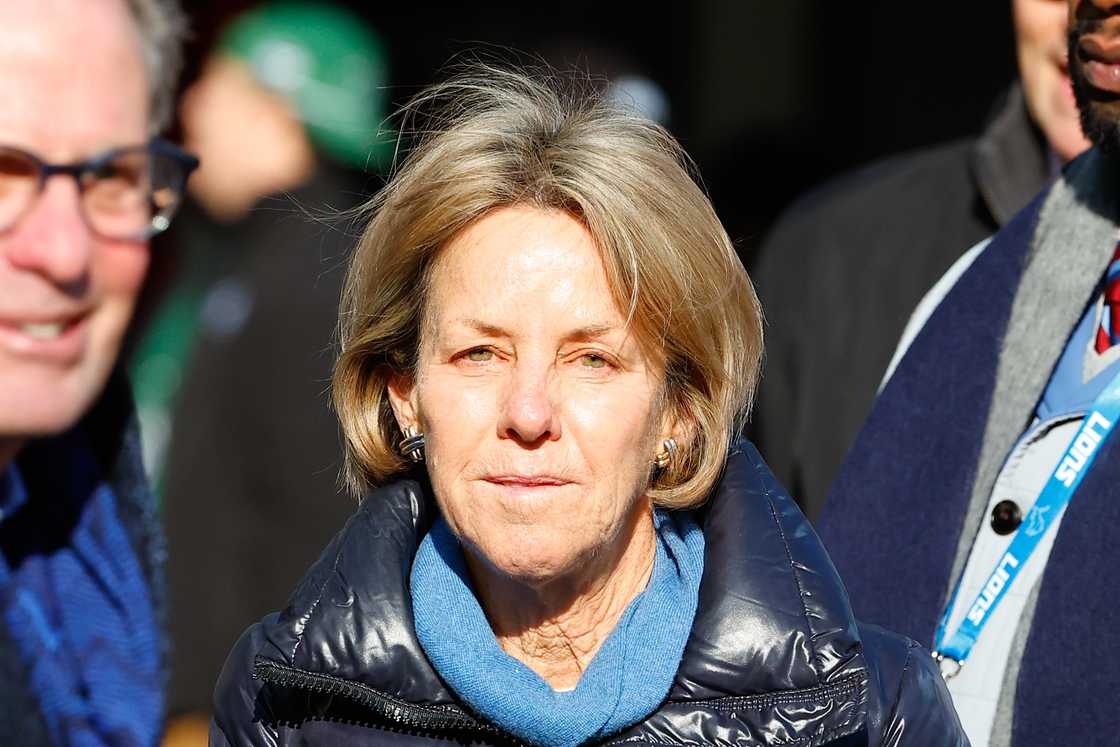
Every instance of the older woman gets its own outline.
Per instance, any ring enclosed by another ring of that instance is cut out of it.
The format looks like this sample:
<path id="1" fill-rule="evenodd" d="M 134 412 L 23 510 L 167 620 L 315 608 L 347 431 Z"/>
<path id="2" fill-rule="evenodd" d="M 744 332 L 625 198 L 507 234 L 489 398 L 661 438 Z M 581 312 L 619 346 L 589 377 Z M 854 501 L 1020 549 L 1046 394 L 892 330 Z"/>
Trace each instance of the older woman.
<path id="1" fill-rule="evenodd" d="M 345 289 L 334 397 L 348 444 L 347 477 L 367 497 L 280 613 L 252 627 L 233 650 L 217 687 L 212 744 L 472 744 L 841 745 L 958 745 L 966 743 L 930 656 L 914 643 L 853 621 L 843 588 L 813 532 L 751 446 L 732 439 L 749 408 L 762 348 L 761 316 L 751 285 L 706 197 L 689 176 L 687 159 L 673 139 L 655 124 L 558 79 L 485 69 L 429 91 L 416 105 L 420 142 L 374 203 Z"/>

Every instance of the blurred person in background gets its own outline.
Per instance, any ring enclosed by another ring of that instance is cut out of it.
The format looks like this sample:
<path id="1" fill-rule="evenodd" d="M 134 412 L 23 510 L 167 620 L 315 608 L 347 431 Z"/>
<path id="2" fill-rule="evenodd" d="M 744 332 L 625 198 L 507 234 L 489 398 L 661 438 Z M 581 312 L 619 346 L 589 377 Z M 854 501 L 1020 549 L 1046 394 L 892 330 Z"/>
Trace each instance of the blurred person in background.
<path id="1" fill-rule="evenodd" d="M 884 161 L 839 179 L 803 198 L 787 210 L 758 253 L 754 275 L 768 318 L 768 351 L 752 433 L 769 462 L 812 520 L 819 515 L 832 480 L 868 411 L 906 321 L 920 298 L 963 252 L 1004 225 L 1067 162 L 1089 146 L 1081 129 L 1067 71 L 1065 35 L 1066 11 L 1064 0 L 1011 0 L 1020 79 L 1006 93 L 980 137 L 949 143 Z"/>
<path id="2" fill-rule="evenodd" d="M 1056 183 L 1043 191 L 994 236 L 963 255 L 922 301 L 906 330 L 893 368 L 837 479 L 820 520 L 820 530 L 859 614 L 930 645 L 940 662 L 961 721 L 974 747 L 1037 747 L 1115 743 L 1120 724 L 1114 689 L 1120 661 L 1120 612 L 1117 607 L 1115 575 L 1120 559 L 1120 437 L 1113 433 L 1120 416 L 1120 0 L 1070 0 L 1069 69 L 1084 130 L 1095 146 L 1064 168 Z"/>
<path id="3" fill-rule="evenodd" d="M 164 472 L 175 406 L 183 384 L 182 370 L 200 333 L 236 327 L 245 320 L 237 281 L 219 282 L 242 268 L 264 238 L 256 236 L 279 223 L 285 230 L 315 230 L 296 219 L 296 214 L 313 219 L 360 201 L 365 179 L 358 173 L 385 159 L 389 140 L 375 136 L 384 107 L 385 56 L 381 42 L 365 24 L 350 13 L 328 5 L 289 2 L 268 4 L 228 19 L 205 54 L 197 78 L 184 91 L 178 116 L 188 148 L 205 155 L 175 229 L 159 239 L 169 248 L 162 252 L 142 325 L 130 365 L 143 431 L 145 455 L 149 470 L 158 477 Z M 303 251 L 275 251 L 269 261 L 308 254 Z"/>
<path id="4" fill-rule="evenodd" d="M 170 552 L 168 567 L 173 651 L 170 707 L 175 720 L 168 738 L 186 744 L 204 742 L 212 689 L 228 649 L 245 626 L 265 613 L 295 582 L 354 506 L 336 487 L 342 451 L 327 394 L 333 356 L 331 344 L 347 254 L 354 241 L 337 219 L 321 219 L 365 200 L 368 175 L 392 149 L 392 139 L 377 135 L 384 111 L 386 55 L 377 35 L 353 14 L 324 3 L 265 3 L 233 18 L 219 33 L 198 78 L 182 96 L 180 117 L 185 140 L 204 162 L 190 188 L 191 205 L 173 238 L 181 255 L 178 268 L 136 348 L 132 366 L 151 467 L 162 472 L 163 504 Z"/>
<path id="5" fill-rule="evenodd" d="M 154 136 L 168 120 L 180 61 L 184 18 L 171 0 L 43 0 L 0 4 L 0 254 L 0 743 L 7 745 L 104 745 L 145 747 L 156 743 L 163 729 L 167 666 L 162 566 L 164 547 L 154 504 L 143 473 L 131 397 L 115 361 L 149 262 L 147 239 L 168 226 L 195 160 Z"/>

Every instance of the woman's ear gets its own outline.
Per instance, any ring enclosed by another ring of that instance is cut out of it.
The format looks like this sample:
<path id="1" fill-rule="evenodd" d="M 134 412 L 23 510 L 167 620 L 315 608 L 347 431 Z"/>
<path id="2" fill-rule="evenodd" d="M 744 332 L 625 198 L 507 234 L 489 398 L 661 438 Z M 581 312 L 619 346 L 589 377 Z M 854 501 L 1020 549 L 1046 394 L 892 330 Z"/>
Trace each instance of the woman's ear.
<path id="1" fill-rule="evenodd" d="M 389 377 L 387 384 L 389 400 L 397 423 L 402 432 L 409 428 L 420 431 L 417 401 L 417 389 L 413 377 L 393 372 Z"/>
<path id="2" fill-rule="evenodd" d="M 697 427 L 695 419 L 685 404 L 674 403 L 670 401 L 662 409 L 662 413 L 658 439 L 659 445 L 667 439 L 672 439 L 681 447 L 688 447 L 695 439 Z"/>

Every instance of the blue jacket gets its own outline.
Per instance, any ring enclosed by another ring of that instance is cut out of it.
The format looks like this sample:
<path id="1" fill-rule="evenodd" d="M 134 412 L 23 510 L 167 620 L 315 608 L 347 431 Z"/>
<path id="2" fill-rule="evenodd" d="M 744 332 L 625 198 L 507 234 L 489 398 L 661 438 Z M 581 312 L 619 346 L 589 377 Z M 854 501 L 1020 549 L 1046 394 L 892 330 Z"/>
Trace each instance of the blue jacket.
<path id="1" fill-rule="evenodd" d="M 697 615 L 668 700 L 645 720 L 606 740 L 605 745 L 790 745 L 892 745 L 953 747 L 967 744 L 930 655 L 911 641 L 853 620 L 843 588 L 817 536 L 751 445 L 742 445 L 729 458 L 726 473 L 698 517 L 706 537 L 705 564 Z M 511 738 L 469 712 L 433 671 L 415 637 L 408 584 L 411 561 L 433 517 L 434 503 L 422 478 L 395 481 L 371 493 L 305 578 L 285 609 L 250 628 L 234 648 L 216 687 L 210 745 L 510 744 Z"/>
<path id="2" fill-rule="evenodd" d="M 74 428 L 84 430 L 95 449 L 95 456 L 119 502 L 117 510 L 148 585 L 158 621 L 162 623 L 164 612 L 163 566 L 165 551 L 157 510 L 143 470 L 137 424 L 128 385 L 121 374 L 113 376 L 94 408 Z M 51 745 L 50 739 L 17 644 L 4 625 L 0 623 L 0 744 L 34 747 Z M 21 450 L 16 461 L 23 472 L 64 472 L 67 466 L 56 458 L 66 436 L 34 440 Z M 10 542 L 14 534 L 24 531 L 17 513 L 10 521 L 0 523 L 0 548 L 16 544 L 26 551 L 25 542 Z M 42 513 L 36 509 L 28 519 L 34 520 L 47 516 L 56 530 L 53 541 L 66 542 L 68 517 Z M 49 509 L 49 502 L 31 502 Z M 151 683 L 153 687 L 164 687 L 165 681 Z M 9 563 L 19 560 L 9 556 Z"/>

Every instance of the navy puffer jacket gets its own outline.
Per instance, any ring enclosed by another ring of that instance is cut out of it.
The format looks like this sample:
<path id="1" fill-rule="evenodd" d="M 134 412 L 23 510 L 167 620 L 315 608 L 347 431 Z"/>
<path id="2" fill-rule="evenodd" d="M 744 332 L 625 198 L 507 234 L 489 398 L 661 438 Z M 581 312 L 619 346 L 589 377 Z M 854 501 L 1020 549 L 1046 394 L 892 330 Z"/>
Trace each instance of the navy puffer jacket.
<path id="1" fill-rule="evenodd" d="M 945 687 L 928 653 L 912 641 L 854 621 L 844 589 L 816 535 L 752 446 L 743 444 L 730 456 L 726 471 L 699 519 L 706 536 L 705 567 L 693 629 L 667 700 L 652 715 L 602 743 L 616 745 L 852 746 L 856 745 L 967 746 Z M 312 568 L 283 612 L 268 616 L 245 633 L 232 651 L 217 685 L 210 745 L 516 745 L 516 740 L 468 711 L 430 666 L 415 636 L 408 583 L 412 558 L 433 517 L 434 505 L 422 480 L 402 479 L 373 491 Z"/>

